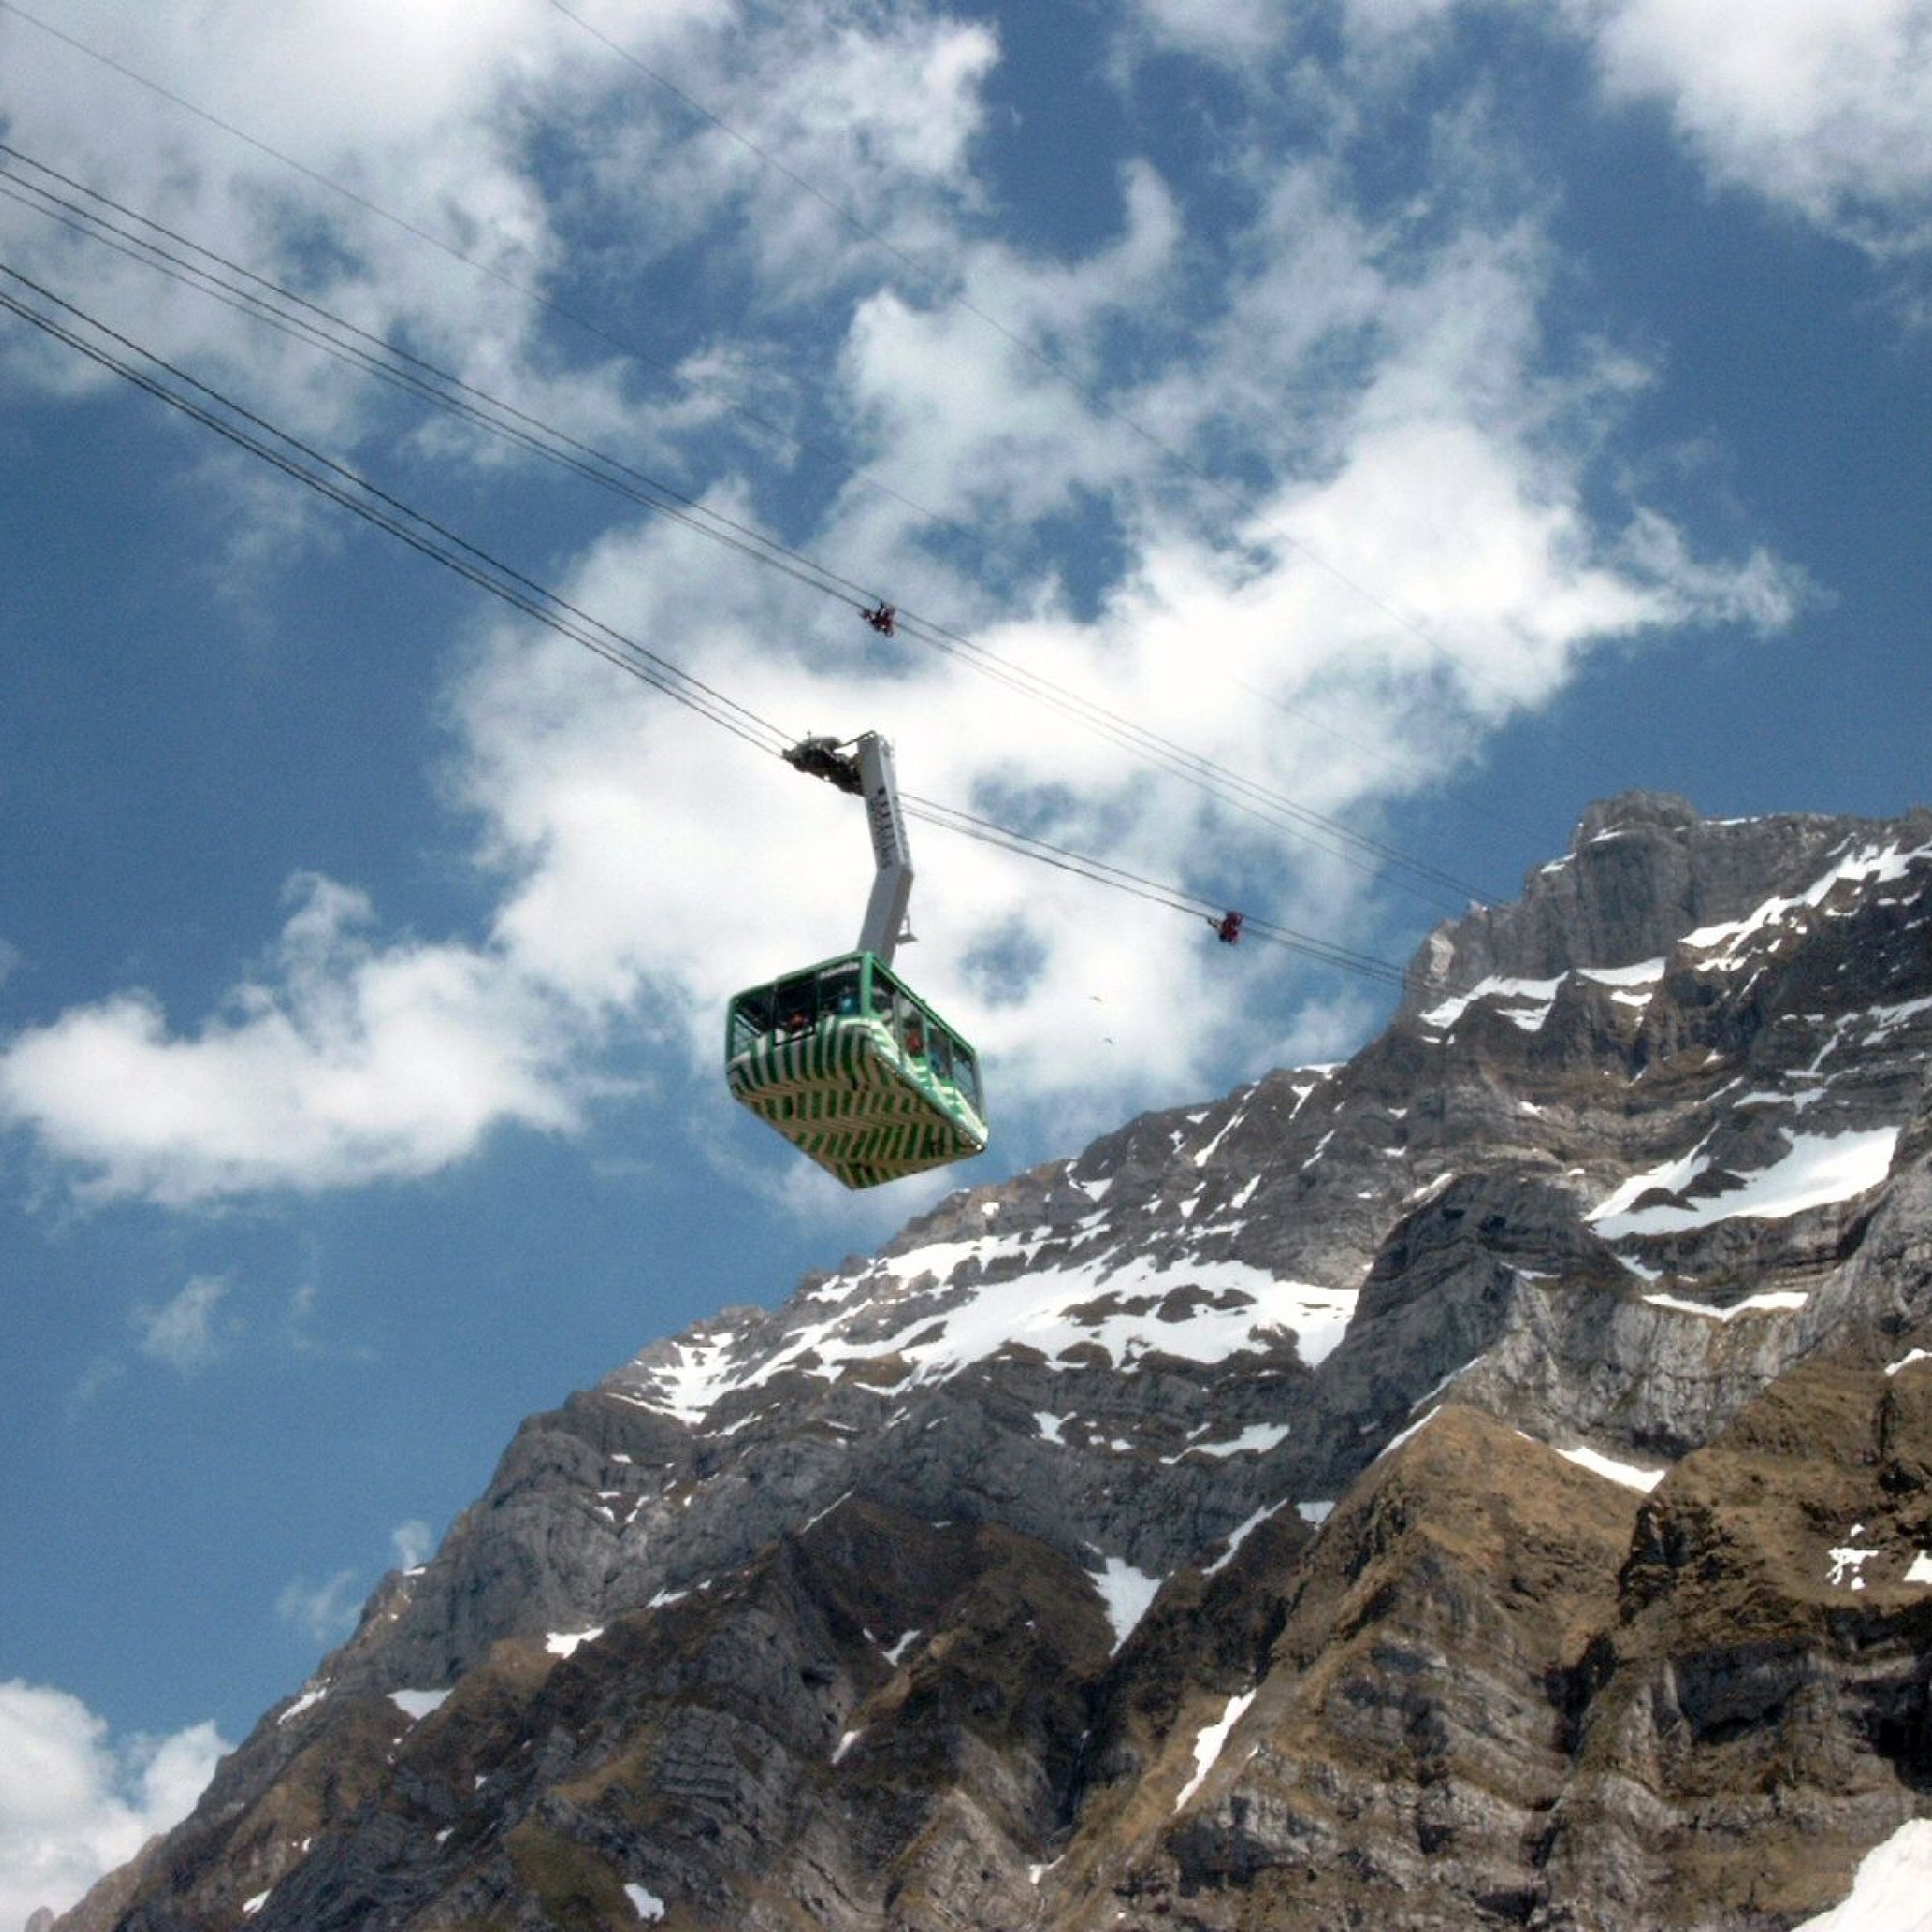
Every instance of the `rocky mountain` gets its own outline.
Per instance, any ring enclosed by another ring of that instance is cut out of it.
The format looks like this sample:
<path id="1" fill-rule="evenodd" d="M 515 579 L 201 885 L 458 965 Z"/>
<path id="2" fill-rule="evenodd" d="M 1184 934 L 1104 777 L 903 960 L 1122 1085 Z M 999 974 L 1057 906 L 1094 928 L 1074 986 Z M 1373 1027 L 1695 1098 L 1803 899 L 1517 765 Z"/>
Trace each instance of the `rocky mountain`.
<path id="1" fill-rule="evenodd" d="M 1221 1100 L 1140 1119 L 1070 1159 L 949 1198 L 874 1255 L 653 1347 L 523 1430 L 429 1565 L 384 1581 L 354 1636 L 226 1762 L 194 1816 L 61 1923 L 67 1932 L 671 1928 L 678 1932 L 1524 1927 L 1783 1932 L 1845 1897 L 1861 1857 L 1932 1805 L 1932 813 L 1879 824 L 1803 816 L 1717 823 L 1673 799 L 1634 794 L 1598 807 L 1513 906 L 1473 912 L 1430 937 L 1393 1024 L 1347 1065 L 1274 1071 Z"/>

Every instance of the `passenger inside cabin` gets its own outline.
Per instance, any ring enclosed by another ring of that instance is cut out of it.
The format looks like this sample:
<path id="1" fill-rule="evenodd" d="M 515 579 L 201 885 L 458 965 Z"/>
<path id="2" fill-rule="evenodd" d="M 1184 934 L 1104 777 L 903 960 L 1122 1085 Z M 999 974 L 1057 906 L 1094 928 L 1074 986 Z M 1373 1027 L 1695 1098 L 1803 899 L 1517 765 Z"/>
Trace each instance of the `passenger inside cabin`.
<path id="1" fill-rule="evenodd" d="M 810 1031 L 815 1023 L 818 1010 L 816 982 L 811 976 L 781 982 L 775 990 L 774 1005 L 780 1029 L 787 1035 L 797 1035 Z"/>
<path id="2" fill-rule="evenodd" d="M 819 988 L 820 1011 L 841 1018 L 856 1016 L 859 1009 L 859 968 L 855 965 L 846 965 L 827 972 L 822 978 Z"/>

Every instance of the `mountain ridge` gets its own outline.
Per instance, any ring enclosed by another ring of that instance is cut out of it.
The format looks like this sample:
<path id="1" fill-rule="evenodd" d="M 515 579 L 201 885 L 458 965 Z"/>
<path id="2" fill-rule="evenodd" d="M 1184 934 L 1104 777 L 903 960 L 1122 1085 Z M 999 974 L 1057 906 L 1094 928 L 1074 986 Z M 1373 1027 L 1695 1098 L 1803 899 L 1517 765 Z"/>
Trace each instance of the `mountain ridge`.
<path id="1" fill-rule="evenodd" d="M 1216 1101 L 1141 1116 L 1070 1158 L 948 1197 L 871 1255 L 658 1343 L 522 1430 L 428 1566 L 384 1579 L 353 1638 L 260 1724 L 144 1874 L 62 1919 L 64 1932 L 349 1926 L 980 1927 L 1451 1925 L 1788 1927 L 1841 1897 L 1861 1853 L 1932 1807 L 1932 815 L 1712 821 L 1666 795 L 1633 793 L 1589 809 L 1566 856 L 1532 871 L 1512 906 L 1475 909 L 1425 940 L 1391 1025 L 1343 1066 L 1274 1070 Z"/>

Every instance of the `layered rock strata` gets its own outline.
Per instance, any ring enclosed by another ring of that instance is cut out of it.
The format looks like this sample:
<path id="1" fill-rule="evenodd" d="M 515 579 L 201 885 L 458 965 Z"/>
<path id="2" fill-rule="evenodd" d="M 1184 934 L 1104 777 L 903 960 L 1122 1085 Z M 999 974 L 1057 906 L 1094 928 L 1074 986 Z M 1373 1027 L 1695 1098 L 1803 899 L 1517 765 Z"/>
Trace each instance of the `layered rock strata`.
<path id="1" fill-rule="evenodd" d="M 1072 1159 L 950 1198 L 873 1256 L 657 1345 L 518 1434 L 487 1490 L 422 1571 L 386 1579 L 349 1642 L 226 1763 L 193 1819 L 67 1926 L 163 1932 L 346 1928 L 1790 1928 L 1843 1896 L 1861 1855 L 1932 1804 L 1932 819 L 1704 821 L 1680 801 L 1638 795 L 1599 806 L 1514 906 L 1472 914 L 1431 936 L 1391 1027 L 1346 1066 L 1273 1072 L 1219 1101 L 1140 1119 Z"/>

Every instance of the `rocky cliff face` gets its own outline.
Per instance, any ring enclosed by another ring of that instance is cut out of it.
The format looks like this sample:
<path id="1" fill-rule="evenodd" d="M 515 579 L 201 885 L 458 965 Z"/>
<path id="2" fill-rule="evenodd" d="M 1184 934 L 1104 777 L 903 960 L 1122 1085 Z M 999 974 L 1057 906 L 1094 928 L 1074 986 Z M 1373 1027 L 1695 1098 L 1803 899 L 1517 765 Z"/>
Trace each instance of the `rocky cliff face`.
<path id="1" fill-rule="evenodd" d="M 384 1581 L 354 1639 L 231 1757 L 194 1817 L 70 1924 L 152 1932 L 355 1928 L 1787 1928 L 1843 1897 L 1860 1856 L 1932 1801 L 1932 819 L 1703 821 L 1682 801 L 1636 795 L 1592 809 L 1569 855 L 1530 876 L 1520 902 L 1445 925 L 1422 949 L 1413 992 L 1388 1032 L 1345 1066 L 1274 1072 L 1220 1101 L 1139 1120 L 1067 1162 L 952 1197 L 873 1257 L 658 1345 L 524 1430 L 429 1566 Z"/>

